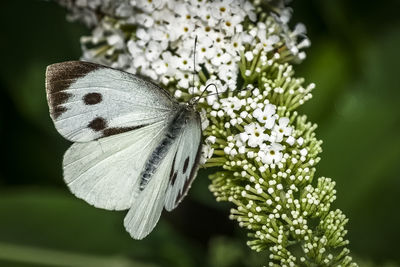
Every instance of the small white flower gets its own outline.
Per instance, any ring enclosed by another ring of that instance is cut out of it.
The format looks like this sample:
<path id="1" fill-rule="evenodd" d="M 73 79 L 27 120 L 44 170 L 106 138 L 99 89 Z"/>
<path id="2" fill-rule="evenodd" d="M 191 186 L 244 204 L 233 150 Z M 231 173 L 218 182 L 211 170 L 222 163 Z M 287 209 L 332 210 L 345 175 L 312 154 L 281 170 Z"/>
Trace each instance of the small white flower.
<path id="1" fill-rule="evenodd" d="M 286 140 L 286 144 L 287 143 L 292 146 L 293 146 L 295 142 L 295 138 L 293 136 L 289 136 Z"/>
<path id="2" fill-rule="evenodd" d="M 157 60 L 156 59 L 152 65 L 153 68 L 158 75 L 161 75 L 166 73 L 168 69 L 168 64 L 166 64 L 166 62 L 160 59 Z"/>
<path id="3" fill-rule="evenodd" d="M 289 119 L 285 117 L 281 117 L 283 118 L 280 118 L 278 124 L 275 125 L 271 134 L 274 137 L 276 142 L 280 142 L 283 140 L 283 136 L 289 136 L 292 132 L 292 127 L 288 126 L 289 122 Z"/>
<path id="4" fill-rule="evenodd" d="M 204 5 L 200 5 L 200 7 L 197 11 L 197 15 L 205 22 L 207 27 L 209 27 L 210 30 L 212 28 L 210 27 L 215 27 L 219 20 L 214 17 L 211 13 L 211 8 L 209 5 L 205 4 Z"/>
<path id="5" fill-rule="evenodd" d="M 181 88 L 185 89 L 189 89 L 189 87 L 191 80 L 191 75 L 193 75 L 189 72 L 176 72 L 176 78 L 178 82 L 178 86 Z"/>
<path id="6" fill-rule="evenodd" d="M 175 13 L 170 10 L 170 9 L 165 8 L 163 9 L 157 10 L 151 13 L 151 16 L 155 21 L 160 23 L 161 26 L 165 21 L 168 24 L 172 23 L 175 19 Z M 171 2 L 173 2 L 172 0 Z"/>
<path id="7" fill-rule="evenodd" d="M 186 36 L 188 37 L 194 31 L 195 25 L 195 24 L 190 21 L 187 21 L 187 20 L 183 18 L 184 19 L 176 19 L 170 24 L 169 24 L 167 28 L 168 28 L 169 32 L 173 32 L 177 35 L 178 39 L 180 37 Z"/>
<path id="8" fill-rule="evenodd" d="M 216 137 L 214 136 L 208 136 L 205 140 L 206 143 L 211 144 L 215 144 L 216 140 Z"/>
<path id="9" fill-rule="evenodd" d="M 174 57 L 177 59 L 176 67 L 183 71 L 192 71 L 193 69 L 193 59 L 190 53 L 186 52 L 188 53 L 181 53 L 178 57 Z"/>
<path id="10" fill-rule="evenodd" d="M 301 137 L 300 136 L 297 140 L 297 142 L 301 147 L 303 145 L 304 141 L 305 140 Z"/>
<path id="11" fill-rule="evenodd" d="M 159 42 L 155 41 L 151 40 L 146 47 L 145 54 L 146 57 L 148 61 L 152 62 L 160 57 L 161 51 L 162 53 L 162 48 Z"/>
<path id="12" fill-rule="evenodd" d="M 201 164 L 207 163 L 205 162 L 212 157 L 214 150 L 215 149 L 211 147 L 211 145 L 206 144 L 202 146 L 202 152 L 200 160 Z"/>
<path id="13" fill-rule="evenodd" d="M 225 17 L 230 16 L 231 12 L 230 7 L 230 2 L 231 4 L 232 0 L 223 0 L 221 1 L 216 1 L 214 5 L 213 3 L 211 10 L 211 14 L 214 18 L 218 20 Z"/>
<path id="14" fill-rule="evenodd" d="M 302 148 L 304 149 L 300 150 L 300 154 L 303 156 L 306 156 L 308 154 L 308 150 L 306 148 Z"/>
<path id="15" fill-rule="evenodd" d="M 144 46 L 151 38 L 151 37 L 147 30 L 143 29 L 144 28 L 139 28 L 136 32 L 136 37 L 142 42 L 138 42 L 138 44 Z"/>
<path id="16" fill-rule="evenodd" d="M 210 59 L 214 57 L 216 53 L 216 51 L 215 47 L 212 46 L 212 40 L 208 37 L 204 37 L 206 41 L 207 42 L 202 42 L 198 44 L 196 54 L 196 61 L 199 63 L 204 63 L 205 61 Z"/>
<path id="17" fill-rule="evenodd" d="M 148 30 L 151 40 L 158 41 L 160 46 L 159 49 L 163 51 L 164 51 L 167 49 L 169 41 L 171 41 L 171 35 L 167 32 L 165 27 L 161 26 L 157 27 L 153 27 L 149 29 Z"/>
<path id="18" fill-rule="evenodd" d="M 112 46 L 116 49 L 122 49 L 124 46 L 124 42 L 123 37 L 119 34 L 114 34 L 107 37 L 107 43 L 111 46 Z"/>
<path id="19" fill-rule="evenodd" d="M 149 28 L 153 26 L 154 22 L 154 18 L 146 14 L 142 13 L 137 15 L 136 16 L 136 21 L 141 25 L 147 28 Z"/>
<path id="20" fill-rule="evenodd" d="M 228 53 L 224 52 L 223 50 L 219 50 L 211 60 L 211 63 L 216 66 L 220 66 L 221 64 L 225 64 L 232 60 L 232 56 Z"/>
<path id="21" fill-rule="evenodd" d="M 252 4 L 251 2 L 247 1 L 243 1 L 241 7 L 246 15 L 247 14 L 248 18 L 249 17 L 251 21 L 255 21 L 256 19 L 256 13 L 254 12 L 255 8 Z"/>
<path id="22" fill-rule="evenodd" d="M 272 50 L 275 43 L 279 42 L 279 37 L 276 35 L 271 35 L 267 33 L 267 31 L 265 23 L 259 22 L 257 25 L 257 36 L 259 40 L 258 46 L 262 48 L 265 52 L 268 52 Z"/>
<path id="23" fill-rule="evenodd" d="M 132 2 L 130 3 L 135 2 L 138 8 L 142 9 L 148 13 L 150 13 L 157 9 L 161 9 L 165 4 L 165 1 L 161 0 L 154 0 L 150 1 L 146 0 L 137 0 L 135 1 L 130 1 Z"/>
<path id="24" fill-rule="evenodd" d="M 266 104 L 268 105 L 265 105 L 264 109 L 258 108 L 254 110 L 253 115 L 259 122 L 264 124 L 264 126 L 268 129 L 272 129 L 275 123 L 276 117 L 277 117 L 276 112 L 276 106 L 271 104 Z"/>
<path id="25" fill-rule="evenodd" d="M 231 109 L 236 111 L 241 109 L 240 108 L 242 107 L 242 103 L 240 99 L 235 96 L 236 97 L 230 97 L 223 99 L 221 99 L 221 104 L 223 109 L 226 110 Z"/>
<path id="26" fill-rule="evenodd" d="M 269 136 L 268 134 L 264 133 L 265 128 L 261 127 L 258 123 L 250 123 L 244 127 L 246 132 L 240 133 L 240 140 L 243 142 L 247 142 L 250 147 L 255 147 L 260 146 L 264 142 L 268 140 Z"/>
<path id="27" fill-rule="evenodd" d="M 146 59 L 144 55 L 141 55 L 134 58 L 133 62 L 133 66 L 136 68 L 142 67 L 141 68 L 142 71 L 148 68 L 150 64 L 148 60 Z"/>
<path id="28" fill-rule="evenodd" d="M 225 46 L 226 47 L 226 51 L 229 53 L 233 56 L 237 56 L 238 55 L 240 50 L 243 46 L 243 37 L 244 33 L 236 33 L 233 37 L 232 35 L 230 42 L 227 42 Z"/>
<path id="29" fill-rule="evenodd" d="M 165 75 L 173 76 L 176 72 L 177 67 L 178 59 L 177 57 L 171 54 L 171 52 L 167 51 L 165 53 L 164 51 L 161 55 L 162 58 L 166 68 Z"/>
<path id="30" fill-rule="evenodd" d="M 283 150 L 283 146 L 277 143 L 271 143 L 273 144 L 264 147 L 264 149 L 263 149 L 258 152 L 258 156 L 260 157 L 262 162 L 265 164 L 275 164 L 279 163 L 282 159 L 283 155 L 281 151 Z"/>
<path id="31" fill-rule="evenodd" d="M 252 61 L 254 59 L 254 55 L 252 51 L 248 51 L 245 53 L 245 57 L 247 61 Z"/>
<path id="32" fill-rule="evenodd" d="M 250 152 L 246 152 L 248 153 L 246 154 L 249 159 L 251 159 L 255 157 L 255 155 L 253 151 L 248 151 Z"/>
<path id="33" fill-rule="evenodd" d="M 234 16 L 225 18 L 220 22 L 221 27 L 227 36 L 231 36 L 234 35 L 237 25 L 243 21 L 243 19 L 241 16 L 235 15 Z"/>

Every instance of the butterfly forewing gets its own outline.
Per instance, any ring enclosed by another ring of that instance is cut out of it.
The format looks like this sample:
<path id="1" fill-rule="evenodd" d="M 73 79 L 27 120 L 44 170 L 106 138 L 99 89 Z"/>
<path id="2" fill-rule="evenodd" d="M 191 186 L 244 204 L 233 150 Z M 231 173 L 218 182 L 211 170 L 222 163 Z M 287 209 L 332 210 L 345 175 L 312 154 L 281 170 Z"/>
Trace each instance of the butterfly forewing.
<path id="1" fill-rule="evenodd" d="M 166 91 L 150 82 L 128 73 L 93 63 L 77 61 L 72 61 L 49 65 L 46 72 L 46 88 L 51 116 L 58 131 L 68 140 L 84 142 L 132 130 L 160 121 L 166 121 L 178 104 Z"/>

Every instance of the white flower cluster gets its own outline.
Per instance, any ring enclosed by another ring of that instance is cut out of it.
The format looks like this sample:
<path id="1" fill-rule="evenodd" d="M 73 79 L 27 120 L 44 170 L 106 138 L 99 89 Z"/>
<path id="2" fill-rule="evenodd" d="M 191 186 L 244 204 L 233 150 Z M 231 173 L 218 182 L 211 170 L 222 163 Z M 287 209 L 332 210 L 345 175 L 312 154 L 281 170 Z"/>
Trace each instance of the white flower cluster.
<path id="1" fill-rule="evenodd" d="M 136 8 L 143 12 L 135 16 L 137 26 L 135 38 L 128 42 L 128 49 L 132 58 L 132 63 L 128 71 L 135 73 L 139 73 L 167 85 L 171 82 L 176 82 L 178 87 L 187 90 L 193 75 L 194 47 L 195 38 L 197 35 L 196 64 L 196 71 L 201 70 L 201 66 L 207 70 L 208 75 L 219 80 L 231 90 L 236 89 L 236 83 L 238 72 L 238 62 L 240 58 L 240 51 L 244 49 L 243 45 L 253 39 L 243 28 L 243 23 L 246 17 L 255 20 L 254 6 L 248 1 L 238 1 L 226 0 L 213 2 L 193 0 L 189 1 L 173 1 L 159 0 L 157 1 L 132 1 Z M 191 93 L 199 93 L 197 88 Z M 177 91 L 176 96 L 181 92 Z"/>
<path id="2" fill-rule="evenodd" d="M 60 5 L 64 6 L 71 11 L 68 15 L 68 20 L 80 20 L 89 27 L 97 26 L 104 15 L 113 16 L 121 18 L 129 17 L 133 15 L 133 10 L 129 4 L 130 0 L 57 0 Z"/>
<path id="3" fill-rule="evenodd" d="M 342 266 L 357 266 L 348 255 L 349 251 L 346 247 L 338 253 L 333 252 L 336 248 L 346 246 L 349 242 L 344 238 L 347 232 L 344 227 L 348 220 L 342 214 L 337 220 L 323 219 L 338 213 L 330 211 L 331 204 L 335 199 L 334 182 L 328 178 L 318 178 L 317 188 L 311 184 L 316 170 L 315 165 L 319 162 L 322 142 L 316 139 L 314 131 L 316 126 L 306 121 L 306 116 L 300 116 L 293 110 L 310 98 L 314 84 L 302 87 L 303 79 L 295 77 L 291 65 L 271 62 L 264 65 L 250 60 L 242 64 L 249 70 L 253 69 L 250 75 L 243 77 L 248 87 L 238 92 L 232 92 L 221 100 L 213 96 L 207 98 L 207 111 L 211 126 L 204 131 L 215 155 L 207 161 L 206 166 L 222 166 L 224 170 L 210 176 L 213 183 L 210 188 L 218 201 L 231 201 L 237 208 L 232 208 L 230 218 L 238 221 L 240 226 L 248 229 L 250 240 L 247 244 L 256 251 L 270 250 L 270 266 L 296 266 L 300 264 L 308 266 L 313 264 L 331 266 L 338 264 Z M 301 242 L 306 242 L 301 249 L 307 257 L 296 257 L 290 247 Z M 317 228 L 313 225 L 321 218 Z M 261 70 L 256 71 L 258 63 Z"/>
<path id="4" fill-rule="evenodd" d="M 214 101 L 210 115 L 214 117 L 218 117 L 227 116 L 224 128 L 239 127 L 244 124 L 244 130 L 234 135 L 228 136 L 227 140 L 228 142 L 224 149 L 225 154 L 233 157 L 239 154 L 246 155 L 248 159 L 255 159 L 265 164 L 264 168 L 267 168 L 269 164 L 276 164 L 282 161 L 284 145 L 281 143 L 292 146 L 296 141 L 300 143 L 302 139 L 296 140 L 291 134 L 293 130 L 289 123 L 289 118 L 283 117 L 280 118 L 276 112 L 276 106 L 270 103 L 266 96 L 268 92 L 264 91 L 265 95 L 260 93 L 258 88 L 251 91 L 251 96 L 245 97 L 250 92 L 242 91 L 240 98 L 236 96 L 224 98 L 220 102 Z M 301 152 L 307 155 L 307 149 Z"/>
<path id="5" fill-rule="evenodd" d="M 237 89 L 238 71 L 240 61 L 243 56 L 250 61 L 261 55 L 264 59 L 268 53 L 273 54 L 280 49 L 283 57 L 304 59 L 305 54 L 299 50 L 308 45 L 308 39 L 304 36 L 305 28 L 299 23 L 292 33 L 286 24 L 290 17 L 289 9 L 283 9 L 280 15 L 269 16 L 263 21 L 255 21 L 261 16 L 260 9 L 250 1 L 246 0 L 201 1 L 197 0 L 176 0 L 172 1 L 162 0 L 120 0 L 116 1 L 104 0 L 57 0 L 73 11 L 70 18 L 84 20 L 88 25 L 95 26 L 91 36 L 82 37 L 83 59 L 96 62 L 146 76 L 165 85 L 175 86 L 180 89 L 175 93 L 177 98 L 189 89 L 193 74 L 194 50 L 195 36 L 198 40 L 196 52 L 196 69 L 199 73 L 200 79 L 190 91 L 190 95 L 199 93 L 201 85 L 211 81 L 220 82 L 222 86 L 218 86 L 218 93 Z M 303 39 L 297 44 L 299 35 Z"/>
<path id="6" fill-rule="evenodd" d="M 302 49 L 310 46 L 311 44 L 310 40 L 306 37 L 306 28 L 304 24 L 298 23 L 295 27 L 293 31 L 290 30 L 288 23 L 291 17 L 291 9 L 283 9 L 279 15 L 272 13 L 270 18 L 267 22 L 267 24 L 275 28 L 275 32 L 279 33 L 280 37 L 284 39 L 284 42 L 290 53 L 292 55 L 296 58 L 295 59 L 300 61 L 306 58 L 306 54 Z"/>
<path id="7" fill-rule="evenodd" d="M 73 18 L 82 20 L 93 27 L 91 36 L 82 37 L 83 59 L 145 76 L 163 85 L 181 101 L 185 101 L 207 90 L 208 94 L 198 100 L 198 108 L 201 114 L 203 134 L 205 138 L 201 162 L 205 167 L 219 166 L 223 170 L 209 176 L 212 181 L 210 188 L 218 201 L 231 201 L 236 207 L 232 209 L 230 218 L 238 221 L 240 226 L 248 229 L 250 240 L 247 244 L 256 251 L 270 249 L 270 266 L 356 266 L 352 261 L 347 248 L 337 249 L 348 244 L 345 227 L 348 219 L 339 211 L 329 211 L 335 198 L 334 182 L 328 178 L 318 178 L 317 187 L 312 185 L 322 143 L 315 136 L 316 125 L 307 122 L 305 116 L 299 116 L 295 110 L 312 96 L 313 84 L 303 87 L 304 79 L 295 77 L 291 62 L 305 59 L 305 53 L 301 50 L 310 45 L 303 24 L 297 24 L 292 32 L 287 25 L 292 11 L 285 7 L 285 0 L 129 0 L 57 0 L 73 11 Z M 192 83 L 194 72 L 196 80 Z"/>

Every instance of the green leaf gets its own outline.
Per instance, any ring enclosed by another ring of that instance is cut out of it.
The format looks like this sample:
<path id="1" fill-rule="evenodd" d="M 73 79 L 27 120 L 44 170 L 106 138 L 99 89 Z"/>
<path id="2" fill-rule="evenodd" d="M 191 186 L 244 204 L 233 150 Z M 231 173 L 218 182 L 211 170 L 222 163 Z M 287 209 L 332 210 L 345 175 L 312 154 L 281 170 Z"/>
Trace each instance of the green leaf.
<path id="1" fill-rule="evenodd" d="M 76 198 L 72 194 L 50 189 L 29 188 L 21 190 L 2 190 L 0 194 L 0 212 L 1 216 L 0 225 L 0 248 L 7 252 L 0 253 L 0 260 L 38 263 L 43 264 L 50 263 L 60 257 L 72 266 L 77 266 L 71 263 L 81 261 L 83 262 L 96 263 L 96 258 L 111 262 L 115 261 L 119 264 L 142 262 L 166 266 L 194 266 L 199 258 L 196 249 L 189 243 L 180 237 L 178 233 L 173 231 L 162 218 L 154 231 L 144 240 L 133 240 L 125 230 L 123 224 L 124 212 L 107 211 L 95 208 Z"/>

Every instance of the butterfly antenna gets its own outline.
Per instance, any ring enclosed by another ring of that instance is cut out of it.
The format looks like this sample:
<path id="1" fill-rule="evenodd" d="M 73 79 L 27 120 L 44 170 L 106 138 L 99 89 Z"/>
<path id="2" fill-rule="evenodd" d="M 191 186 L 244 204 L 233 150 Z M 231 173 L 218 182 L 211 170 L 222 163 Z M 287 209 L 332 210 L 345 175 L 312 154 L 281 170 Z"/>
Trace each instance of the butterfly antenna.
<path id="1" fill-rule="evenodd" d="M 218 87 L 215 85 L 217 84 L 211 83 L 209 84 L 208 84 L 200 95 L 199 97 L 198 95 L 198 97 L 194 103 L 197 104 L 197 103 L 200 99 L 204 97 L 203 94 L 204 96 L 204 94 L 210 86 L 214 86 L 217 92 L 212 94 L 209 94 L 206 96 L 217 95 L 217 96 L 219 100 L 219 96 Z"/>
<path id="2" fill-rule="evenodd" d="M 197 38 L 197 34 L 195 37 L 194 48 L 193 55 L 194 53 L 193 62 L 193 76 L 192 80 L 193 92 L 195 88 L 195 75 L 197 75 L 196 68 L 196 54 Z"/>
<path id="3" fill-rule="evenodd" d="M 195 83 L 195 75 L 197 75 L 196 66 L 196 54 L 197 38 L 198 38 L 196 34 L 195 38 L 194 47 L 193 55 L 194 53 L 193 64 L 193 76 L 192 83 L 193 89 L 194 91 Z M 210 85 L 209 83 L 200 95 L 194 102 L 194 104 L 197 104 L 199 100 L 203 97 L 203 94 L 207 91 L 208 87 L 213 86 L 216 88 L 218 98 L 219 100 L 219 94 L 218 89 L 216 85 L 217 84 L 212 83 Z M 211 95 L 215 95 L 213 94 L 208 94 Z"/>

